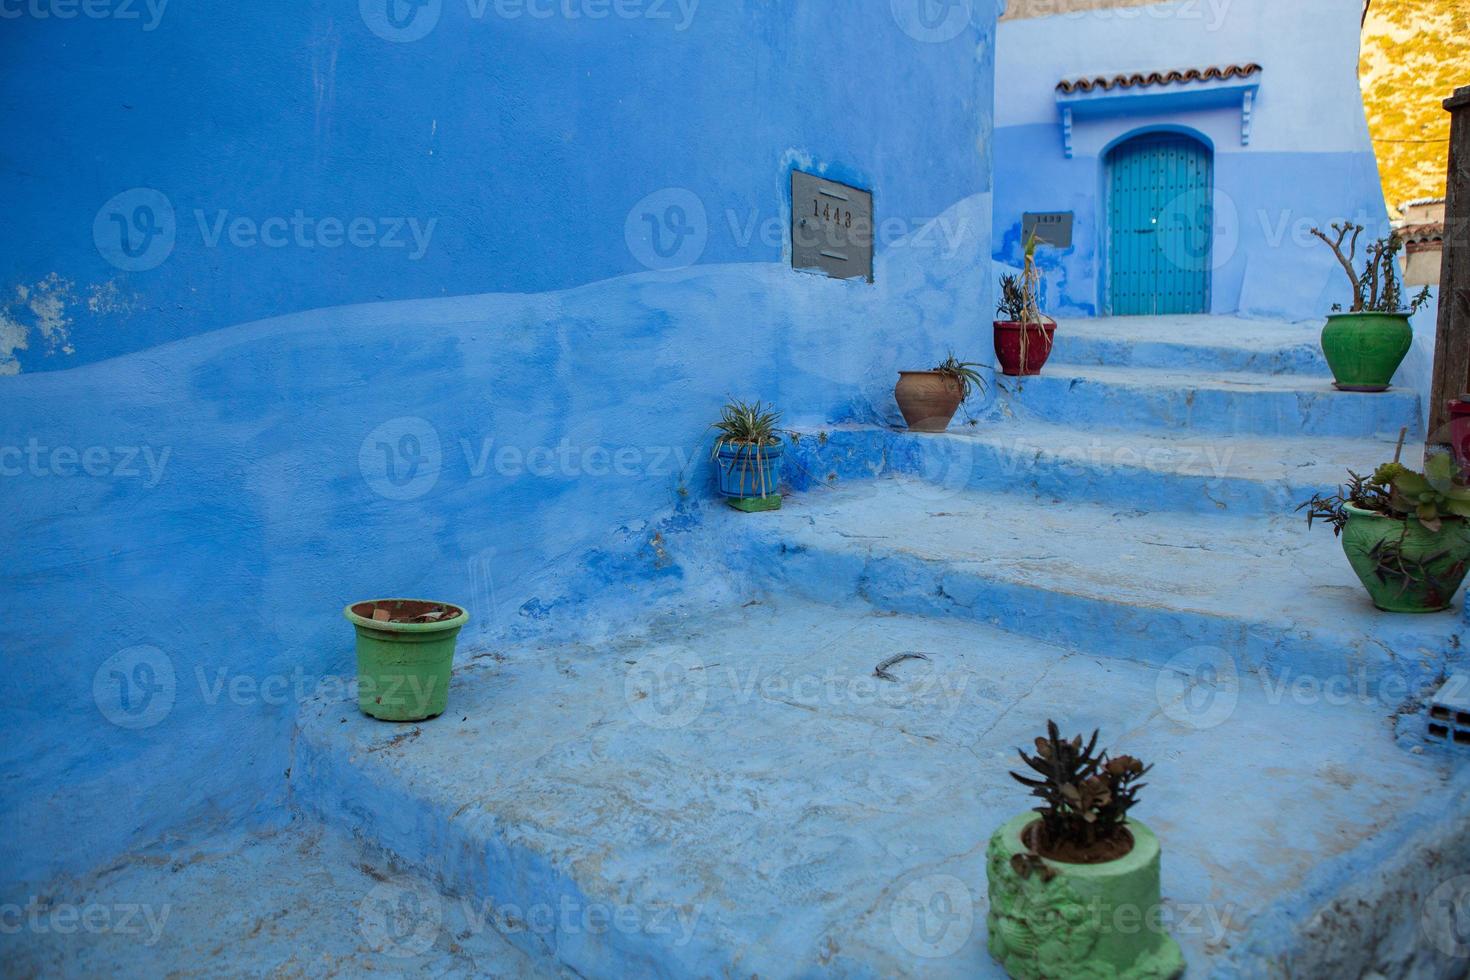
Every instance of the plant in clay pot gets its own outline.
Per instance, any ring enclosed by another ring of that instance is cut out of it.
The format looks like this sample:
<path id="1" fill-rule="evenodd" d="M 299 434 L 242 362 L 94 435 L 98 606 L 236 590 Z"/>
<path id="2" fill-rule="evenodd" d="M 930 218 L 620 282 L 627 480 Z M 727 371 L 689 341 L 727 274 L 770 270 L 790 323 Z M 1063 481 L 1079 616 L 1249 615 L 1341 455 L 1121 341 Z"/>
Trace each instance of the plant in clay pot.
<path id="1" fill-rule="evenodd" d="M 1151 768 L 1132 756 L 1097 753 L 1098 731 L 1084 744 L 1081 734 L 1064 741 L 1055 723 L 1048 720 L 1046 736 L 1035 738 L 1035 754 L 1018 753 L 1030 772 L 1011 774 L 1043 804 L 1003 825 L 992 837 L 987 848 L 987 875 L 990 900 L 988 950 L 1015 978 L 1108 977 L 1124 980 L 1166 980 L 1181 975 L 1185 964 L 1178 944 L 1161 927 L 1160 848 L 1156 835 L 1129 814 Z"/>
<path id="2" fill-rule="evenodd" d="M 711 455 L 716 465 L 719 488 L 731 507 L 748 512 L 776 510 L 781 507 L 780 474 L 784 448 L 779 434 L 780 412 L 758 401 L 730 400 L 723 408 L 721 418 L 711 426 L 718 432 Z"/>
<path id="3" fill-rule="evenodd" d="M 1005 275 L 1000 278 L 1001 294 L 996 310 L 997 319 L 993 323 L 995 351 L 1002 373 L 1009 376 L 1031 376 L 1039 374 L 1052 350 L 1056 323 L 1054 319 L 1040 312 L 1038 299 L 1041 275 L 1034 258 L 1038 241 L 1033 231 L 1025 243 L 1024 267 L 1020 275 Z"/>
<path id="4" fill-rule="evenodd" d="M 359 705 L 363 713 L 386 721 L 420 721 L 438 716 L 445 711 L 457 636 L 470 617 L 462 608 L 447 603 L 399 598 L 362 601 L 347 605 L 343 615 L 355 626 Z"/>
<path id="5" fill-rule="evenodd" d="M 1346 312 L 1336 303 L 1321 336 L 1321 344 L 1337 388 L 1347 391 L 1377 392 L 1386 390 L 1413 342 L 1413 333 L 1408 319 L 1430 300 L 1428 286 L 1410 301 L 1404 298 L 1396 260 L 1403 242 L 1391 234 L 1366 246 L 1362 273 L 1355 269 L 1358 242 L 1364 227 L 1350 222 L 1332 223 L 1333 238 L 1316 227 L 1310 232 L 1330 247 L 1352 288 L 1352 305 Z"/>
<path id="6" fill-rule="evenodd" d="M 1442 454 L 1430 456 L 1422 474 L 1401 464 L 1396 460 L 1380 465 L 1368 478 L 1349 471 L 1349 482 L 1331 494 L 1318 494 L 1297 509 L 1306 509 L 1309 527 L 1317 520 L 1328 523 L 1340 539 L 1350 565 L 1379 609 L 1392 612 L 1428 613 L 1449 609 L 1470 565 L 1470 491 L 1451 456 Z"/>
<path id="7" fill-rule="evenodd" d="M 899 371 L 900 379 L 895 387 L 894 395 L 907 425 L 914 432 L 942 432 L 946 430 L 955 413 L 974 391 L 986 391 L 986 382 L 976 369 L 984 366 L 978 363 L 961 361 L 951 352 L 944 361 L 929 371 Z"/>

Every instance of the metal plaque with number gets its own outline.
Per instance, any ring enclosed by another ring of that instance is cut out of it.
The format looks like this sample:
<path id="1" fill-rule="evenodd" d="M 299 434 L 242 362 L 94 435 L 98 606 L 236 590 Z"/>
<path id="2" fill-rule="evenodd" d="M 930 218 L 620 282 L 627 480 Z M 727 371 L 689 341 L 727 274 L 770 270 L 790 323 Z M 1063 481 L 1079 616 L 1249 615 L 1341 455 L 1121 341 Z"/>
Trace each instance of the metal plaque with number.
<path id="1" fill-rule="evenodd" d="M 1028 240 L 1034 230 L 1039 243 L 1058 248 L 1068 248 L 1072 245 L 1073 212 L 1053 212 L 1039 213 L 1025 212 L 1023 216 L 1022 241 Z"/>
<path id="2" fill-rule="evenodd" d="M 793 268 L 837 278 L 873 280 L 873 209 L 871 192 L 832 181 L 810 174 L 793 170 L 791 175 L 792 197 L 791 255 Z"/>

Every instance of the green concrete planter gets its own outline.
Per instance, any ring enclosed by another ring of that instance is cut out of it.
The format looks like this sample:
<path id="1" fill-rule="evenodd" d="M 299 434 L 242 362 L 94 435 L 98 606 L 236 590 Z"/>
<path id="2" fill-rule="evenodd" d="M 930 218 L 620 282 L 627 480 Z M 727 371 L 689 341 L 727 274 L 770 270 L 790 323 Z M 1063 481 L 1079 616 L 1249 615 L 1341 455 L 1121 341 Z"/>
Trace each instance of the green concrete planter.
<path id="1" fill-rule="evenodd" d="M 1330 314 L 1321 336 L 1323 352 L 1332 371 L 1336 388 L 1347 391 L 1371 392 L 1384 391 L 1389 387 L 1394 374 L 1409 350 L 1413 339 L 1408 313 L 1359 312 Z"/>
<path id="2" fill-rule="evenodd" d="M 1415 519 L 1400 519 L 1345 504 L 1348 519 L 1341 533 L 1343 549 L 1353 569 L 1379 609 L 1392 612 L 1420 613 L 1440 611 L 1449 608 L 1470 567 L 1470 522 L 1453 518 L 1444 518 L 1439 531 L 1431 531 Z M 1396 574 L 1380 574 L 1380 560 L 1373 551 L 1385 545 L 1396 548 L 1401 554 L 1405 565 L 1415 573 L 1411 578 Z"/>
<path id="3" fill-rule="evenodd" d="M 445 710 L 457 636 L 469 617 L 465 611 L 451 604 L 409 599 L 381 599 L 350 604 L 343 613 L 355 628 L 360 711 L 386 721 L 419 721 L 438 716 Z M 394 618 L 411 617 L 435 608 L 450 610 L 447 618 L 431 622 L 387 622 L 373 619 L 374 609 L 386 609 Z"/>
<path id="4" fill-rule="evenodd" d="M 1115 978 L 1119 980 L 1169 980 L 1182 974 L 1185 965 L 1179 945 L 1163 928 L 1160 887 L 1160 846 L 1154 834 L 1138 820 L 1127 821 L 1135 843 L 1130 853 L 1113 861 L 1094 864 L 1072 864 L 1032 856 L 1021 836 L 1026 827 L 1038 819 L 1036 812 L 1026 812 L 1001 827 L 990 840 L 987 852 L 989 953 L 1017 980 L 1052 978 Z"/>

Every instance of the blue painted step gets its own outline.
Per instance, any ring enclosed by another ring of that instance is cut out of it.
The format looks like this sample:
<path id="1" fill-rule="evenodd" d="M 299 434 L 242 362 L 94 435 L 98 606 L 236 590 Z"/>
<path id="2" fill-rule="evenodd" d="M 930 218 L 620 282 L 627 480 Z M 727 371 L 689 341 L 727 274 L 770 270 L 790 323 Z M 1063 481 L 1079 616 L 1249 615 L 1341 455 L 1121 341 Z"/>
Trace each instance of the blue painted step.
<path id="1" fill-rule="evenodd" d="M 1006 774 L 1015 754 L 1052 717 L 1069 733 L 1103 726 L 1109 745 L 1157 764 L 1138 812 L 1167 842 L 1162 888 L 1173 910 L 1213 911 L 1175 929 L 1194 976 L 1204 976 L 1223 948 L 1250 931 L 1261 910 L 1291 897 L 1322 852 L 1343 853 L 1343 875 L 1358 872 L 1356 852 L 1395 835 L 1403 814 L 1444 797 L 1445 759 L 1405 753 L 1386 738 L 1376 705 L 1273 700 L 1252 683 L 1208 727 L 1187 725 L 1178 685 L 1146 665 L 1091 656 L 970 621 L 875 613 L 858 603 L 816 604 L 760 593 L 725 609 L 676 610 L 634 632 L 583 644 L 565 640 L 464 651 L 454 677 L 448 714 L 422 725 L 387 725 L 362 716 L 350 700 L 319 698 L 301 711 L 290 781 L 300 808 L 377 841 L 454 893 L 530 921 L 508 938 L 587 977 L 806 976 L 1000 978 L 985 950 L 985 842 L 995 828 L 1030 805 Z M 903 650 L 927 654 L 893 667 L 894 682 L 874 678 L 874 666 Z M 730 514 L 731 522 L 749 525 L 777 516 Z M 921 918 L 944 901 L 945 917 Z"/>
<path id="2" fill-rule="evenodd" d="M 1341 436 L 1355 438 L 1395 438 L 1401 426 L 1408 426 L 1412 438 L 1421 428 L 1418 397 L 1405 389 L 1371 394 L 1336 391 L 1327 378 L 1251 373 L 1206 373 L 1148 368 L 1126 368 L 1049 363 L 1041 376 L 1023 379 L 998 378 L 1001 403 L 1018 414 L 1077 428 L 1145 429 L 1158 428 L 1222 434 Z"/>
<path id="3" fill-rule="evenodd" d="M 961 424 L 942 434 L 920 434 L 874 427 L 844 426 L 802 431 L 800 441 L 786 452 L 784 479 L 792 490 L 802 491 L 847 485 L 849 481 L 901 474 L 920 476 L 925 484 L 909 488 L 929 501 L 941 501 L 961 491 L 982 491 L 1078 502 L 1145 502 L 1150 510 L 1256 515 L 1289 514 L 1314 493 L 1335 488 L 1347 479 L 1348 471 L 1367 472 L 1392 458 L 1395 447 L 1392 441 L 1325 437 L 1266 437 L 1207 435 L 1186 431 L 1080 431 L 1063 425 L 1021 420 L 984 420 L 974 427 Z M 1420 446 L 1408 445 L 1403 459 L 1417 466 Z"/>
<path id="4" fill-rule="evenodd" d="M 1273 679 L 1309 678 L 1370 693 L 1387 713 L 1434 682 L 1450 664 L 1463 662 L 1460 608 L 1428 615 L 1393 615 L 1374 610 L 1328 527 L 1308 528 L 1298 515 L 1252 518 L 1156 512 L 1133 500 L 1104 505 L 963 492 L 936 496 L 925 482 L 903 477 L 794 496 L 783 510 L 760 522 L 726 523 L 749 543 L 745 562 L 768 588 L 833 603 L 857 593 L 879 610 L 967 619 L 1081 648 L 1097 655 L 1161 664 L 1202 645 L 1220 651 L 1240 674 L 1263 670 Z"/>
<path id="5" fill-rule="evenodd" d="M 1224 316 L 1155 316 L 1064 319 L 1058 323 L 1051 363 L 1188 370 L 1326 376 L 1330 374 L 1319 345 L 1323 322 L 1291 323 Z"/>

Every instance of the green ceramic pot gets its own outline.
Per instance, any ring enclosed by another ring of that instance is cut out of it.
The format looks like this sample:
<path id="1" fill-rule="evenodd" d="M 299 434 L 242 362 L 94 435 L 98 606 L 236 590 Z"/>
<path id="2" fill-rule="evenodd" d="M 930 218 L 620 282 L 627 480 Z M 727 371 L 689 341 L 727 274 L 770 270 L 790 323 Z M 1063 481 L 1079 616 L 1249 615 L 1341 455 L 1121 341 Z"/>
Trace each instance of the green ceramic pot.
<path id="1" fill-rule="evenodd" d="M 1341 535 L 1343 549 L 1354 571 L 1369 593 L 1375 606 L 1385 611 L 1417 613 L 1441 611 L 1449 607 L 1470 566 L 1470 523 L 1460 519 L 1443 519 L 1439 532 L 1428 530 L 1416 519 L 1397 519 L 1347 504 L 1343 509 L 1350 515 Z M 1382 560 L 1373 552 L 1385 546 L 1399 550 L 1412 575 L 1408 578 L 1392 572 L 1381 573 Z"/>
<path id="2" fill-rule="evenodd" d="M 373 717 L 390 721 L 419 721 L 438 716 L 446 709 L 453 657 L 458 634 L 469 618 L 466 612 L 452 604 L 410 599 L 382 599 L 355 603 L 345 608 L 344 615 L 355 627 L 360 710 Z M 374 608 L 387 609 L 392 616 L 412 615 L 433 607 L 442 607 L 458 614 L 435 622 L 388 622 L 372 619 Z"/>
<path id="3" fill-rule="evenodd" d="M 1387 390 L 1393 376 L 1409 350 L 1413 339 L 1408 313 L 1382 313 L 1360 312 L 1330 314 L 1321 336 L 1321 344 L 1337 388 L 1347 391 L 1374 392 Z"/>
<path id="4" fill-rule="evenodd" d="M 1185 965 L 1179 944 L 1167 933 L 1160 892 L 1160 847 L 1156 836 L 1138 820 L 1127 821 L 1136 844 L 1128 854 L 1111 862 L 1083 865 L 1033 857 L 1020 835 L 1038 816 L 1030 811 L 1008 822 L 991 837 L 987 852 L 989 952 L 1014 979 L 1030 980 L 1034 978 L 1105 977 L 1121 980 L 1169 980 L 1182 974 Z"/>

